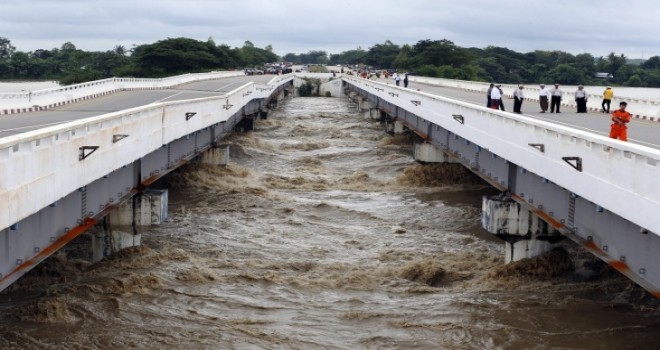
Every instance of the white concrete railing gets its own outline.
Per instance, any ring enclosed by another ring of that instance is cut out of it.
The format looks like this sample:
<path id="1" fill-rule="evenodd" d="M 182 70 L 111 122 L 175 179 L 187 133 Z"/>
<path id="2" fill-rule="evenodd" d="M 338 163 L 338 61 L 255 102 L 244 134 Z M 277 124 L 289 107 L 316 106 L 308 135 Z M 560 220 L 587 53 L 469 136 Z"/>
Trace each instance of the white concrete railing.
<path id="1" fill-rule="evenodd" d="M 617 92 L 620 88 L 614 87 L 615 94 L 611 110 L 612 111 L 618 108 L 618 103 L 625 100 L 628 104 L 628 111 L 639 118 L 660 121 L 660 101 L 657 100 L 625 96 L 621 93 Z M 489 83 L 437 78 L 414 76 L 409 76 L 409 81 L 426 84 L 450 87 L 484 94 L 484 107 L 486 103 L 486 93 L 489 87 Z M 593 110 L 600 110 L 605 87 L 585 86 L 588 98 L 587 107 Z M 578 86 L 559 86 L 563 92 L 562 103 L 572 107 L 576 106 L 574 98 L 574 93 Z M 532 84 L 523 84 L 525 98 L 531 100 L 538 101 L 539 97 L 538 93 L 540 89 L 538 85 Z M 502 89 L 505 95 L 512 98 L 514 90 L 519 86 L 516 84 L 502 84 Z M 546 88 L 551 89 L 555 87 L 552 85 L 546 85 Z"/>
<path id="2" fill-rule="evenodd" d="M 187 74 L 171 77 L 159 79 L 133 78 L 113 78 L 60 87 L 36 91 L 16 93 L 0 93 L 0 114 L 11 113 L 12 110 L 19 110 L 39 107 L 43 108 L 65 104 L 69 102 L 100 95 L 120 90 L 152 89 L 167 88 L 196 81 L 208 80 L 243 75 L 243 72 L 235 71 L 228 71 L 226 72 L 216 72 L 193 74 Z"/>
<path id="3" fill-rule="evenodd" d="M 274 77 L 267 85 L 248 83 L 223 96 L 154 104 L 75 121 L 0 139 L 0 230 L 7 227 L 53 203 L 79 188 L 111 172 L 144 156 L 170 142 L 193 132 L 226 120 L 236 113 L 250 100 L 269 97 L 273 90 L 291 80 L 293 75 Z M 80 146 L 101 146 L 95 153 L 82 161 L 78 159 Z M 112 143 L 114 134 L 126 134 L 130 136 L 116 143 Z M 198 113 L 186 122 L 185 114 L 192 111 Z"/>
<path id="4" fill-rule="evenodd" d="M 395 104 L 428 121 L 444 128 L 532 172 L 553 182 L 602 207 L 655 233 L 660 235 L 660 187 L 656 184 L 660 173 L 660 150 L 612 139 L 595 134 L 515 114 L 493 110 L 488 108 L 382 83 L 351 77 L 342 77 L 347 81 L 386 101 Z M 579 172 L 564 162 L 561 157 L 581 157 L 583 170 Z M 529 143 L 545 145 L 545 153 L 539 152 L 536 148 L 530 147 Z M 461 115 L 465 118 L 464 125 L 453 119 L 452 115 Z"/>

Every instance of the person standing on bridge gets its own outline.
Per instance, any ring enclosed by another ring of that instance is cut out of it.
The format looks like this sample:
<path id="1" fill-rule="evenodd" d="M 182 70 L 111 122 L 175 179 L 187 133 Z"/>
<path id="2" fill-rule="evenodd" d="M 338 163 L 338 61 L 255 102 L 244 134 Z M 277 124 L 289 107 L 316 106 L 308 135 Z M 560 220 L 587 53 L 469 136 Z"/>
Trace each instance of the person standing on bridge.
<path id="1" fill-rule="evenodd" d="M 499 84 L 495 86 L 499 91 L 501 98 L 500 96 L 499 104 L 499 108 L 500 110 L 505 111 L 505 107 L 503 102 L 504 96 L 503 91 L 500 84 Z"/>
<path id="2" fill-rule="evenodd" d="M 514 113 L 521 114 L 522 114 L 521 109 L 524 98 L 523 89 L 523 85 L 519 85 L 518 89 L 515 90 L 513 96 L 514 94 L 514 105 L 513 110 L 514 108 Z"/>
<path id="3" fill-rule="evenodd" d="M 550 108 L 551 112 L 549 113 L 554 113 L 556 107 L 556 113 L 561 113 L 560 110 L 561 101 L 562 97 L 562 91 L 559 87 L 559 84 L 555 83 L 555 87 L 551 90 L 551 106 Z"/>
<path id="4" fill-rule="evenodd" d="M 408 76 L 408 74 L 406 73 L 403 80 L 404 84 L 404 87 L 407 88 L 408 88 L 409 81 Z"/>
<path id="5" fill-rule="evenodd" d="M 395 73 L 395 78 L 394 78 L 396 85 L 396 86 L 400 86 L 400 81 L 401 79 L 399 74 L 397 73 Z"/>
<path id="6" fill-rule="evenodd" d="M 612 113 L 612 119 L 613 123 L 611 126 L 610 134 L 610 138 L 617 139 L 623 141 L 627 141 L 627 128 L 626 124 L 630 122 L 631 118 L 631 114 L 626 111 L 627 103 L 622 101 L 620 104 L 620 108 Z"/>
<path id="7" fill-rule="evenodd" d="M 548 109 L 548 105 L 549 99 L 551 95 L 550 91 L 546 88 L 544 84 L 540 84 L 539 95 L 539 100 L 541 109 L 541 113 L 545 113 Z"/>
<path id="8" fill-rule="evenodd" d="M 603 94 L 603 100 L 601 105 L 603 114 L 604 113 L 610 113 L 610 107 L 612 98 L 614 93 L 611 87 L 608 86 L 605 90 Z"/>
<path id="9" fill-rule="evenodd" d="M 500 88 L 499 90 L 500 85 L 499 84 L 495 86 L 495 87 L 491 89 L 490 97 L 491 101 L 491 105 L 490 108 L 497 110 L 500 108 L 501 100 L 502 96 Z"/>
<path id="10" fill-rule="evenodd" d="M 487 108 L 491 108 L 492 103 L 491 102 L 491 93 L 495 85 L 492 83 L 491 83 L 487 91 Z"/>
<path id="11" fill-rule="evenodd" d="M 577 90 L 575 92 L 575 99 L 577 106 L 577 113 L 587 113 L 587 99 L 588 99 L 586 91 L 584 89 L 583 85 L 579 85 Z"/>

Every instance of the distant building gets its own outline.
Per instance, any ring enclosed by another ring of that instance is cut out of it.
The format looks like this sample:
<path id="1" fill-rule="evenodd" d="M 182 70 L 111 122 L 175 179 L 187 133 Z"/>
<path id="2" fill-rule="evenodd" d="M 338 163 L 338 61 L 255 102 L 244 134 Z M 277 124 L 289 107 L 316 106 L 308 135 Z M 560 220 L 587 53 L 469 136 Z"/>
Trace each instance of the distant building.
<path id="1" fill-rule="evenodd" d="M 596 73 L 595 72 L 595 77 L 601 79 L 612 79 L 613 77 L 614 76 L 610 73 L 600 72 Z"/>

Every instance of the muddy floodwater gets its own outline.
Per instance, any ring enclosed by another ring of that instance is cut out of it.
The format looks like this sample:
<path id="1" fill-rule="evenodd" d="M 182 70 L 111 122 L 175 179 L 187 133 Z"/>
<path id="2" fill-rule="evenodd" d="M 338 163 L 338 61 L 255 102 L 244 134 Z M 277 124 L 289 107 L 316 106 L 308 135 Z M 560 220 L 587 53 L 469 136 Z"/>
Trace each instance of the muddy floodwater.
<path id="1" fill-rule="evenodd" d="M 411 159 L 412 136 L 388 136 L 379 123 L 357 113 L 349 100 L 337 98 L 298 98 L 287 100 L 265 120 L 258 120 L 255 132 L 234 134 L 224 141 L 231 147 L 231 163 L 228 167 L 188 164 L 156 185 L 170 190 L 170 217 L 166 223 L 144 234 L 142 247 L 125 250 L 93 266 L 77 256 L 76 249 L 57 254 L 0 295 L 0 349 L 658 349 L 660 345 L 660 315 L 658 303 L 616 272 L 569 243 L 539 258 L 504 266 L 503 244 L 480 228 L 480 197 L 494 191 L 457 165 L 418 165 Z"/>

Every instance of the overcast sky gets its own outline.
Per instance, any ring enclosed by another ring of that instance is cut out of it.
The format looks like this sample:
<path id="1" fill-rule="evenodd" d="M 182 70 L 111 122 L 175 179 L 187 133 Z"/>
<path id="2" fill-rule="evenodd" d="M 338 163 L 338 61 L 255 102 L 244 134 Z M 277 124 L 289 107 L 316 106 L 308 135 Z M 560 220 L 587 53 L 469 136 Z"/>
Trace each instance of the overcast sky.
<path id="1" fill-rule="evenodd" d="M 106 0 L 0 0 L 0 36 L 8 38 L 21 52 L 58 47 L 70 40 L 80 49 L 106 51 L 120 44 L 129 49 L 133 46 L 172 37 L 186 37 L 203 40 L 213 37 L 216 43 L 225 43 L 231 46 L 242 46 L 245 40 L 251 40 L 258 48 L 271 44 L 278 55 L 319 50 L 335 53 L 359 47 L 366 48 L 389 39 L 397 44 L 411 44 L 424 39 L 448 39 L 463 47 L 501 46 L 524 52 L 537 49 L 567 51 L 575 54 L 587 52 L 599 56 L 611 52 L 622 53 L 631 58 L 647 58 L 660 53 L 660 4 L 655 0 L 571 0 L 536 1 L 532 0 L 396 0 Z"/>

